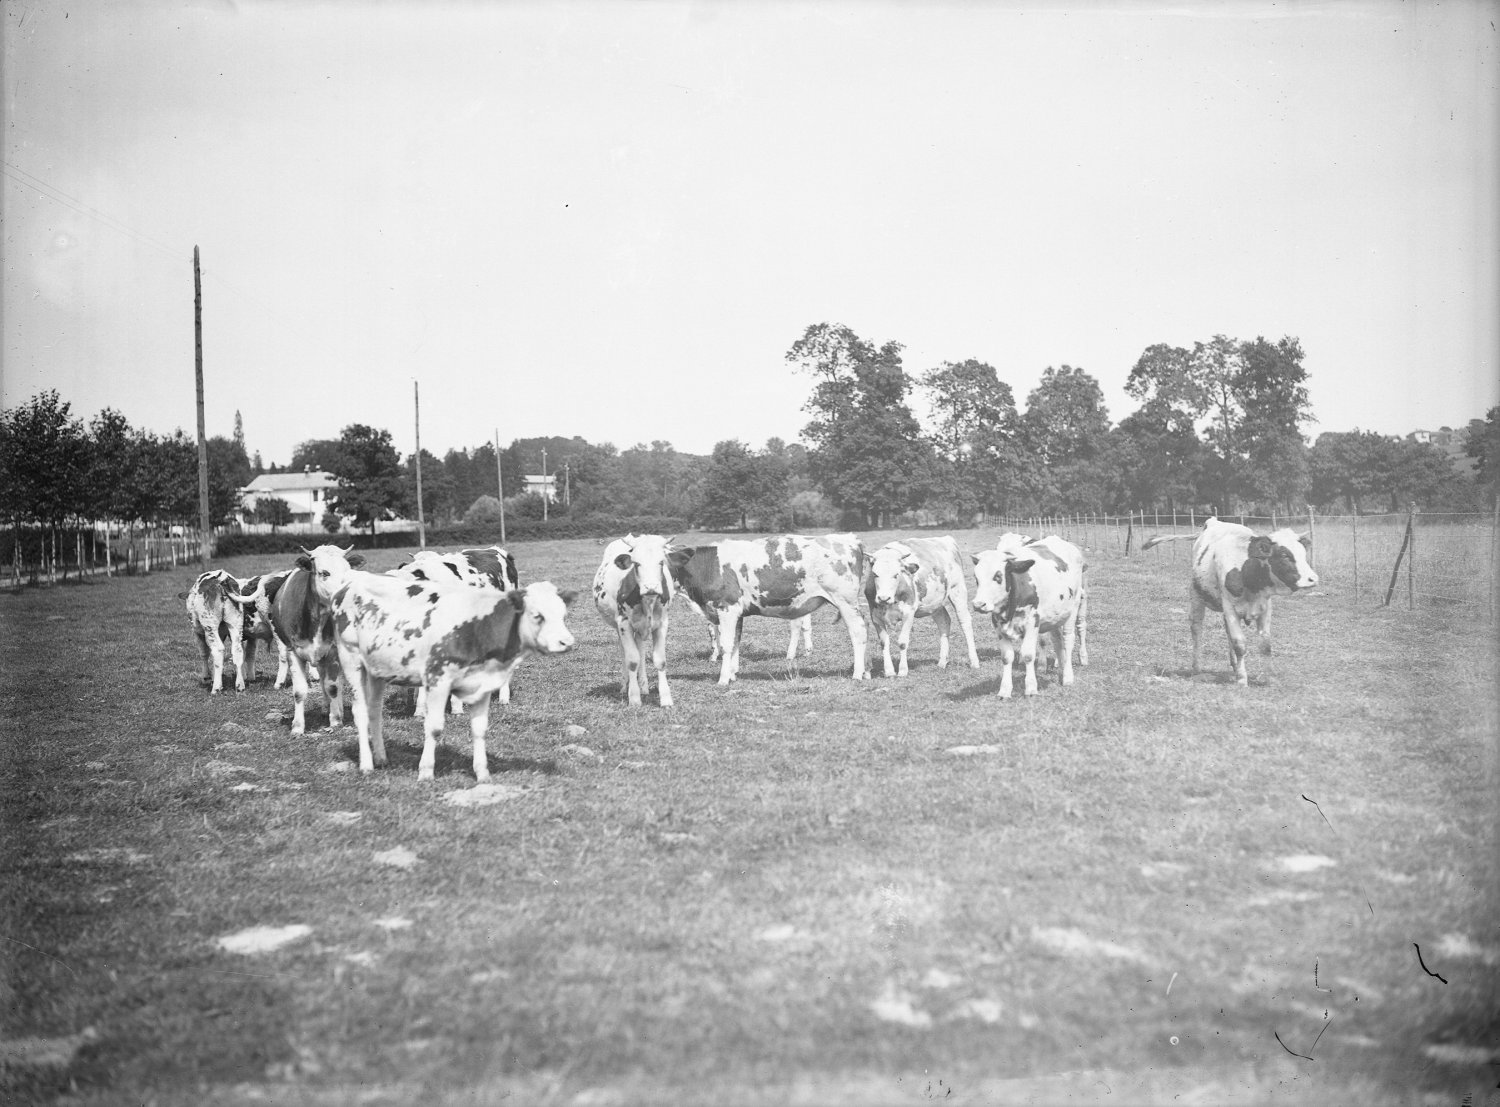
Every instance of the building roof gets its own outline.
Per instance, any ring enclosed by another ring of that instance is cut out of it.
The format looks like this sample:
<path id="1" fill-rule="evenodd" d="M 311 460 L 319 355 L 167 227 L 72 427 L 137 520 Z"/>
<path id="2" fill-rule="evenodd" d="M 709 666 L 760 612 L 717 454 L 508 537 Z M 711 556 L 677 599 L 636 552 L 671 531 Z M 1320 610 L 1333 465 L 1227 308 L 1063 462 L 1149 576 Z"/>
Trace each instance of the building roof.
<path id="1" fill-rule="evenodd" d="M 265 494 L 337 487 L 337 478 L 330 473 L 321 469 L 301 472 L 275 473 L 266 473 L 256 477 L 240 491 L 246 493 Z"/>

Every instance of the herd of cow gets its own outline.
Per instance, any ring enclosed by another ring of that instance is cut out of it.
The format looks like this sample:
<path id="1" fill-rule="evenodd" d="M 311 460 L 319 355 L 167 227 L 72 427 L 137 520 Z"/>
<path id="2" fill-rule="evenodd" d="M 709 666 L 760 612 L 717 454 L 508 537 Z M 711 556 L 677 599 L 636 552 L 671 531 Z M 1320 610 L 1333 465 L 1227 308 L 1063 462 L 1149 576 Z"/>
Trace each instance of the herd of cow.
<path id="1" fill-rule="evenodd" d="M 707 620 L 721 687 L 737 678 L 744 617 L 760 614 L 792 621 L 788 660 L 811 641 L 810 614 L 831 604 L 851 637 L 854 680 L 866 679 L 867 625 L 878 633 L 886 677 L 906 676 L 912 626 L 917 617 L 930 617 L 939 631 L 939 667 L 947 666 L 952 620 L 962 629 L 969 666 L 979 668 L 970 610 L 989 615 L 1000 639 L 1000 698 L 1012 696 L 1012 663 L 1020 656 L 1026 696 L 1037 694 L 1037 661 L 1072 684 L 1074 644 L 1079 665 L 1087 665 L 1087 567 L 1080 549 L 1055 536 L 1003 535 L 996 547 L 971 556 L 976 589 L 970 603 L 967 571 L 953 537 L 901 539 L 868 553 L 856 535 L 787 535 L 686 546 L 649 534 L 610 541 L 592 584 L 595 606 L 620 640 L 623 693 L 632 706 L 650 696 L 650 668 L 654 668 L 660 705 L 672 706 L 666 647 L 670 603 L 679 594 Z M 418 779 L 430 779 L 449 701 L 469 714 L 475 777 L 488 779 L 485 739 L 492 697 L 508 703 L 512 671 L 526 655 L 564 653 L 575 644 L 564 618 L 576 594 L 544 581 L 521 587 L 514 557 L 498 546 L 446 554 L 424 550 L 388 574 L 361 571 L 362 555 L 324 544 L 298 557 L 294 568 L 243 580 L 220 570 L 205 572 L 183 596 L 212 691 L 221 692 L 226 642 L 241 691 L 254 672 L 257 643 L 275 644 L 279 657 L 276 688 L 290 675 L 294 701 L 292 733 L 304 733 L 306 696 L 315 679 L 328 697 L 330 727 L 344 723 L 341 685 L 348 688 L 364 773 L 384 765 L 383 704 L 387 684 L 415 686 L 426 735 Z M 1319 581 L 1307 558 L 1309 540 L 1285 529 L 1266 535 L 1210 518 L 1197 535 L 1156 537 L 1143 546 L 1194 536 L 1189 588 L 1194 673 L 1201 670 L 1203 620 L 1210 609 L 1223 615 L 1235 680 L 1246 685 L 1247 628 L 1253 628 L 1262 652 L 1270 653 L 1271 597 L 1312 588 Z"/>

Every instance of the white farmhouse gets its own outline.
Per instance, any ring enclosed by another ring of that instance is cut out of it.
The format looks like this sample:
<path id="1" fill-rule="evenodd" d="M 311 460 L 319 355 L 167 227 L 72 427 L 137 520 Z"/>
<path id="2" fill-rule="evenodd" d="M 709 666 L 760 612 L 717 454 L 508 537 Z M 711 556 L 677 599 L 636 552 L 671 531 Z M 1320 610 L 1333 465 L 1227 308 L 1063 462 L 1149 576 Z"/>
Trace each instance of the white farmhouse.
<path id="1" fill-rule="evenodd" d="M 276 498 L 282 499 L 291 507 L 292 515 L 291 528 L 308 528 L 317 526 L 328 509 L 330 499 L 336 495 L 338 484 L 334 475 L 326 471 L 308 469 L 301 472 L 267 473 L 254 478 L 241 492 L 241 507 L 244 520 L 249 522 L 258 503 L 263 499 Z"/>

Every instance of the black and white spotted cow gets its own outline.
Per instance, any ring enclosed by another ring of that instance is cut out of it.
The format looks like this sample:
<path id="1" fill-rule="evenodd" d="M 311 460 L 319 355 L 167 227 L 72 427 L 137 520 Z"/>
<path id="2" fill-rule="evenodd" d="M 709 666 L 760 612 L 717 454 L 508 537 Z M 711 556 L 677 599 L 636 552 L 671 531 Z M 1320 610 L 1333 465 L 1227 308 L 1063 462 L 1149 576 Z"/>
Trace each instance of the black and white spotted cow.
<path id="1" fill-rule="evenodd" d="M 290 666 L 288 648 L 276 635 L 270 620 L 270 606 L 275 594 L 293 570 L 283 570 L 278 572 L 254 576 L 237 581 L 240 594 L 251 594 L 255 598 L 242 603 L 244 618 L 242 634 L 243 638 L 245 677 L 248 682 L 256 677 L 258 646 L 263 643 L 275 647 L 278 657 L 278 665 L 272 688 L 280 689 L 288 682 Z"/>
<path id="2" fill-rule="evenodd" d="M 401 579 L 350 569 L 334 549 L 331 554 L 313 551 L 318 593 L 333 610 L 337 655 L 349 684 L 360 748 L 360 770 L 367 773 L 386 763 L 383 735 L 383 698 L 387 684 L 422 686 L 427 692 L 426 738 L 419 766 L 420 781 L 434 777 L 436 745 L 444 726 L 443 706 L 450 694 L 462 701 L 469 716 L 475 778 L 489 779 L 485 742 L 492 694 L 507 685 L 517 664 L 529 655 L 566 652 L 574 642 L 564 620 L 574 594 L 545 581 L 507 592 Z"/>
<path id="3" fill-rule="evenodd" d="M 1272 598 L 1305 591 L 1317 585 L 1319 579 L 1308 559 L 1310 539 L 1286 527 L 1260 536 L 1246 526 L 1209 518 L 1198 535 L 1154 536 L 1142 545 L 1143 550 L 1168 541 L 1195 538 L 1189 582 L 1190 626 L 1193 648 L 1192 672 L 1202 671 L 1202 629 L 1207 610 L 1221 614 L 1229 641 L 1231 667 L 1238 685 L 1248 685 L 1246 629 L 1254 626 L 1259 653 L 1270 655 Z"/>
<path id="4" fill-rule="evenodd" d="M 622 690 L 631 706 L 639 706 L 650 693 L 647 660 L 656 668 L 659 701 L 662 708 L 674 705 L 666 671 L 666 644 L 669 621 L 669 606 L 676 589 L 667 565 L 668 540 L 656 535 L 631 535 L 609 542 L 592 583 L 596 609 L 618 638 L 622 656 Z"/>
<path id="5" fill-rule="evenodd" d="M 235 670 L 235 689 L 243 692 L 246 686 L 243 636 L 246 617 L 238 580 L 224 570 L 209 570 L 199 575 L 188 592 L 178 595 L 185 600 L 191 628 L 200 652 L 204 681 L 209 683 L 211 694 L 221 693 L 223 686 L 223 672 L 226 641 Z"/>
<path id="6" fill-rule="evenodd" d="M 719 685 L 726 686 L 738 676 L 743 618 L 754 614 L 798 621 L 825 604 L 832 604 L 847 626 L 853 651 L 853 676 L 855 680 L 868 678 L 865 660 L 867 634 L 861 592 L 865 555 L 861 541 L 852 533 L 821 536 L 780 535 L 758 540 L 725 540 L 712 545 L 674 548 L 667 557 L 675 582 L 712 622 L 717 621 L 723 652 Z"/>
<path id="7" fill-rule="evenodd" d="M 975 611 L 989 614 L 998 635 L 1001 655 L 1000 699 L 1012 697 L 1012 663 L 1019 652 L 1024 668 L 1024 695 L 1037 694 L 1036 659 L 1041 637 L 1047 635 L 1053 648 L 1047 665 L 1059 664 L 1061 685 L 1073 684 L 1073 649 L 1076 640 L 1079 665 L 1088 665 L 1086 563 L 1080 550 L 1055 535 L 1033 540 L 1009 533 L 1001 538 L 996 549 L 973 555 L 976 576 Z"/>
<path id="8" fill-rule="evenodd" d="M 949 635 L 952 617 L 956 617 L 965 639 L 970 667 L 979 668 L 970 613 L 966 576 L 957 542 L 950 536 L 928 539 L 916 538 L 887 543 L 871 555 L 865 567 L 864 594 L 872 622 L 881 640 L 885 676 L 908 675 L 908 652 L 913 624 L 917 617 L 931 617 L 939 630 L 939 668 L 947 667 L 949 652 Z M 899 665 L 893 665 L 890 643 L 893 631 L 898 641 Z"/>

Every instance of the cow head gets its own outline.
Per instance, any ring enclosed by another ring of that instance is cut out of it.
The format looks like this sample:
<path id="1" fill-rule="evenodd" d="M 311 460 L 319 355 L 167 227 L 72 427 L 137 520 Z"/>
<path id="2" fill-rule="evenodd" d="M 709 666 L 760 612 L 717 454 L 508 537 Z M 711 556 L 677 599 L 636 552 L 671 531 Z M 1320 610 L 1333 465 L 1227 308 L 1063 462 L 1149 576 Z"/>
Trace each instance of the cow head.
<path id="1" fill-rule="evenodd" d="M 1269 557 L 1269 565 L 1272 576 L 1289 590 L 1297 591 L 1315 587 L 1320 579 L 1311 566 L 1309 558 L 1311 543 L 1307 535 L 1300 535 L 1286 527 L 1273 533 L 1265 539 L 1272 547 Z"/>
<path id="2" fill-rule="evenodd" d="M 903 543 L 891 543 L 875 551 L 871 556 L 866 568 L 866 595 L 870 603 L 880 606 L 888 606 L 900 600 L 914 602 L 916 598 L 915 578 L 921 566 L 915 554 Z"/>
<path id="3" fill-rule="evenodd" d="M 297 566 L 312 573 L 314 589 L 321 600 L 326 603 L 331 602 L 332 597 L 347 581 L 350 572 L 365 563 L 361 554 L 351 553 L 353 546 L 346 549 L 331 545 L 322 545 L 310 551 L 303 547 L 303 554 L 297 558 Z"/>
<path id="4" fill-rule="evenodd" d="M 565 622 L 565 615 L 577 594 L 571 590 L 560 591 L 548 580 L 529 585 L 526 589 L 507 592 L 506 599 L 515 610 L 520 622 L 520 636 L 524 648 L 540 653 L 562 653 L 572 648 L 574 640 Z"/>
<path id="5" fill-rule="evenodd" d="M 1025 574 L 1035 565 L 1035 557 L 1019 557 L 1019 549 L 1007 546 L 973 555 L 977 585 L 972 605 L 975 611 L 1008 620 L 1019 606 L 1036 602 L 1035 588 Z"/>
<path id="6" fill-rule="evenodd" d="M 669 563 L 670 546 L 667 540 L 657 535 L 629 536 L 623 540 L 627 547 L 625 551 L 617 554 L 614 561 L 616 567 L 627 574 L 625 593 L 638 593 L 642 609 L 654 616 L 664 604 L 669 603 L 674 595 L 674 582 Z"/>

